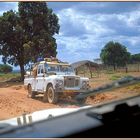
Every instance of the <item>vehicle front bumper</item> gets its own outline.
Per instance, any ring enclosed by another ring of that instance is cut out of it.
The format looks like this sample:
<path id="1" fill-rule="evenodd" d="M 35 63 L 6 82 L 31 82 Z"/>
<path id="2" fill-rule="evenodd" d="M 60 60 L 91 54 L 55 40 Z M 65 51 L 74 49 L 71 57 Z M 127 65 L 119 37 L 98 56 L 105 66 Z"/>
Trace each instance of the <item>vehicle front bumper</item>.
<path id="1" fill-rule="evenodd" d="M 82 93 L 86 92 L 90 89 L 67 89 L 69 88 L 63 89 L 58 89 L 60 88 L 54 90 L 57 92 L 59 92 L 69 94 Z"/>

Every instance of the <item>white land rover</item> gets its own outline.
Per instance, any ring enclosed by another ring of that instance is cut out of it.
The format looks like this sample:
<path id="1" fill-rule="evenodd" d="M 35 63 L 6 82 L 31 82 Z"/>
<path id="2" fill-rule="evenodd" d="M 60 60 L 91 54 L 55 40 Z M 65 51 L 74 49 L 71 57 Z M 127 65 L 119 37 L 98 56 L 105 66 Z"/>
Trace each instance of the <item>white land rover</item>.
<path id="1" fill-rule="evenodd" d="M 75 75 L 75 71 L 73 69 L 68 63 L 64 63 L 57 61 L 48 61 L 48 58 L 47 61 L 41 61 L 36 64 L 36 73 L 34 76 L 32 71 L 30 74 L 26 74 L 25 76 L 24 83 L 25 88 L 28 90 L 28 97 L 32 98 L 36 97 L 34 96 L 41 93 L 44 94 L 43 99 L 44 102 L 55 103 L 57 103 L 59 97 L 62 96 L 69 96 L 72 98 L 73 98 L 78 94 L 85 92 L 90 88 L 89 83 L 89 78 L 81 77 L 77 75 Z M 86 100 L 87 99 L 83 99 L 79 102 L 83 104 Z"/>

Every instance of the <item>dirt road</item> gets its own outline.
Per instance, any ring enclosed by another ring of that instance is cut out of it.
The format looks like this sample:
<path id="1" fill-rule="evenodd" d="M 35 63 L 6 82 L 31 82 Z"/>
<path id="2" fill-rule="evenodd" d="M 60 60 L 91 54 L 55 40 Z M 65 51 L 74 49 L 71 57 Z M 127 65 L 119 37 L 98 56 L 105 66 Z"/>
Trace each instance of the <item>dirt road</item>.
<path id="1" fill-rule="evenodd" d="M 42 102 L 42 97 L 37 97 L 34 99 L 28 98 L 27 95 L 27 91 L 24 89 L 23 84 L 24 83 L 10 83 L 0 82 L 0 120 L 1 120 L 17 116 L 21 115 L 24 113 L 29 113 L 40 110 L 45 109 L 51 108 L 70 107 L 79 107 L 72 101 L 67 99 L 61 99 L 58 104 L 55 105 L 47 103 Z M 137 86 L 133 86 L 125 88 L 118 89 L 110 92 L 104 93 L 91 97 L 88 98 L 86 104 L 89 105 L 93 105 L 102 103 L 106 102 L 123 98 L 127 98 L 127 97 L 136 95 L 140 93 L 140 85 L 135 85 Z M 90 82 L 91 87 L 94 88 L 95 88 L 104 84 L 111 82 L 106 76 L 107 75 L 103 75 L 100 77 L 91 79 Z M 140 73 L 133 73 L 130 75 L 139 76 L 140 76 Z"/>

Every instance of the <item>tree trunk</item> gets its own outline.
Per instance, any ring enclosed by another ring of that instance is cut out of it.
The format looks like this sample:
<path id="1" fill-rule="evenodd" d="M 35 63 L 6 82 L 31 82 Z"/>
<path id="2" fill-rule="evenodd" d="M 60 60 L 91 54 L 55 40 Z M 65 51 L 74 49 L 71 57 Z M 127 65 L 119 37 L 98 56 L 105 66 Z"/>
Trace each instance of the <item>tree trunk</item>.
<path id="1" fill-rule="evenodd" d="M 115 64 L 113 65 L 114 71 L 116 71 L 116 65 Z"/>
<path id="2" fill-rule="evenodd" d="M 24 68 L 24 64 L 21 64 L 19 65 L 20 67 L 21 79 L 23 82 L 24 78 L 24 71 L 25 73 Z"/>
<path id="3" fill-rule="evenodd" d="M 126 62 L 126 73 L 128 73 L 128 69 L 127 64 Z"/>

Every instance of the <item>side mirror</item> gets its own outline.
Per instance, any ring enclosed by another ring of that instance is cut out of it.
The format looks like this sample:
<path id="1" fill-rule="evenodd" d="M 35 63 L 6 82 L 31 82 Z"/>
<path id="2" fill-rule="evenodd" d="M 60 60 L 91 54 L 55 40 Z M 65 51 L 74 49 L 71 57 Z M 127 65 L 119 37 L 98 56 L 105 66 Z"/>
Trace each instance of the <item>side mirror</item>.
<path id="1" fill-rule="evenodd" d="M 47 72 L 46 71 L 43 73 L 43 77 L 47 76 Z"/>
<path id="2" fill-rule="evenodd" d="M 46 74 L 44 72 L 42 76 L 45 77 Z"/>

